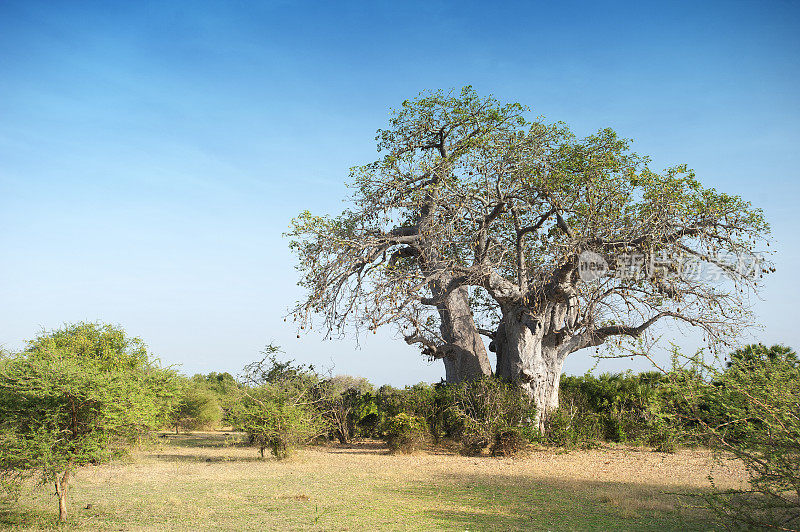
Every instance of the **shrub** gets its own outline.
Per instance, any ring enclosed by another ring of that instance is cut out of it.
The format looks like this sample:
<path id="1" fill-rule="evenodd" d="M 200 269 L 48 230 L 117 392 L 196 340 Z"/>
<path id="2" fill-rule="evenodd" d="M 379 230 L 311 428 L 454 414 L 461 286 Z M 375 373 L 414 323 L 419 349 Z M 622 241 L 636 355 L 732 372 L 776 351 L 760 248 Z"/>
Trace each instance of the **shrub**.
<path id="1" fill-rule="evenodd" d="M 172 424 L 177 435 L 180 428 L 190 430 L 208 427 L 218 424 L 222 417 L 222 410 L 216 395 L 204 387 L 190 382 L 182 391 L 170 416 Z"/>
<path id="2" fill-rule="evenodd" d="M 377 437 L 379 430 L 379 417 L 377 411 L 371 412 L 363 416 L 357 423 L 357 434 L 362 437 L 369 438 Z"/>
<path id="3" fill-rule="evenodd" d="M 670 390 L 672 379 L 662 373 L 647 372 L 637 375 L 625 374 L 603 374 L 598 377 L 588 374 L 580 377 L 566 376 L 562 378 L 560 392 L 560 417 L 548 423 L 548 433 L 545 439 L 551 443 L 572 445 L 577 444 L 588 445 L 601 440 L 617 442 L 638 442 L 652 446 L 657 450 L 673 450 L 683 437 L 683 429 L 677 422 L 674 397 Z"/>
<path id="4" fill-rule="evenodd" d="M 344 375 L 339 375 L 321 382 L 317 389 L 320 399 L 318 407 L 328 422 L 335 436 L 343 444 L 348 443 L 356 434 L 358 422 L 368 415 L 372 413 L 368 406 L 370 402 L 367 397 L 371 398 L 373 387 L 366 379 Z"/>
<path id="5" fill-rule="evenodd" d="M 212 372 L 207 374 L 195 374 L 190 380 L 190 385 L 206 390 L 214 396 L 221 409 L 222 414 L 220 422 L 227 425 L 230 425 L 227 414 L 239 397 L 242 386 L 230 373 L 224 372 L 222 373 Z"/>
<path id="6" fill-rule="evenodd" d="M 513 456 L 517 454 L 527 447 L 529 441 L 521 428 L 517 427 L 512 427 L 495 433 L 495 439 L 493 444 L 491 450 L 493 456 Z"/>
<path id="7" fill-rule="evenodd" d="M 250 442 L 258 447 L 262 457 L 267 447 L 279 460 L 287 457 L 295 446 L 309 441 L 328 432 L 329 426 L 318 408 L 321 403 L 319 396 L 320 380 L 312 366 L 295 365 L 293 361 L 282 362 L 277 359 L 278 347 L 270 345 L 266 349 L 262 360 L 246 366 L 243 378 L 245 384 L 240 392 L 241 396 L 228 414 L 234 428 L 247 432 Z"/>
<path id="8" fill-rule="evenodd" d="M 374 398 L 375 413 L 378 417 L 378 425 L 381 431 L 385 432 L 386 427 L 393 417 L 400 413 L 416 417 L 423 421 L 434 441 L 439 441 L 441 426 L 441 406 L 439 388 L 425 383 L 421 383 L 400 389 L 387 385 L 380 387 Z"/>
<path id="9" fill-rule="evenodd" d="M 757 345 L 748 347 L 731 357 L 735 361 L 723 372 L 705 365 L 699 357 L 692 357 L 696 364 L 703 366 L 712 378 L 711 382 L 695 379 L 681 381 L 686 410 L 697 424 L 699 431 L 713 449 L 734 455 L 744 463 L 749 474 L 750 490 L 717 491 L 706 497 L 709 506 L 732 524 L 746 529 L 767 528 L 794 530 L 800 528 L 800 370 L 795 353 L 781 346 L 766 347 Z"/>
<path id="10" fill-rule="evenodd" d="M 410 453 L 419 448 L 424 441 L 425 429 L 424 422 L 418 417 L 401 412 L 393 416 L 388 422 L 385 429 L 385 438 L 391 452 L 395 452 Z"/>
<path id="11" fill-rule="evenodd" d="M 647 444 L 652 447 L 655 452 L 672 453 L 676 451 L 680 441 L 679 432 L 673 427 L 665 423 L 657 425 L 650 433 L 646 441 Z"/>
<path id="12" fill-rule="evenodd" d="M 553 445 L 571 448 L 576 446 L 591 447 L 603 438 L 604 427 L 600 414 L 588 411 L 578 411 L 572 410 L 563 405 L 548 417 L 546 433 L 541 439 L 546 443 Z"/>
<path id="13" fill-rule="evenodd" d="M 461 424 L 459 431 L 462 444 L 462 451 L 466 454 L 478 454 L 487 446 L 496 440 L 498 435 L 532 423 L 534 419 L 535 408 L 519 387 L 492 377 L 486 377 L 479 380 L 463 383 L 453 388 L 453 409 Z"/>
<path id="14" fill-rule="evenodd" d="M 420 383 L 405 388 L 403 395 L 403 405 L 406 412 L 424 421 L 424 425 L 428 430 L 430 435 L 434 441 L 438 441 L 439 437 L 438 430 L 438 426 L 435 419 L 436 415 L 436 406 L 437 393 L 434 387 L 426 383 Z"/>
<path id="15" fill-rule="evenodd" d="M 262 457 L 268 448 L 277 459 L 285 459 L 295 446 L 306 443 L 327 430 L 316 411 L 264 385 L 264 387 L 250 389 L 234 408 L 231 417 L 237 428 L 247 433 L 251 444 L 257 446 Z"/>
<path id="16" fill-rule="evenodd" d="M 53 482 L 59 502 L 59 518 L 63 521 L 67 514 L 66 496 L 70 479 L 77 468 L 89 464 L 97 464 L 125 452 L 127 446 L 136 442 L 144 432 L 157 426 L 162 416 L 162 402 L 174 393 L 175 373 L 155 366 L 140 339 L 128 337 L 120 327 L 91 323 L 78 323 L 53 332 L 47 332 L 29 343 L 25 351 L 0 362 L 0 478 L 12 487 L 23 478 L 37 472 L 42 482 Z"/>

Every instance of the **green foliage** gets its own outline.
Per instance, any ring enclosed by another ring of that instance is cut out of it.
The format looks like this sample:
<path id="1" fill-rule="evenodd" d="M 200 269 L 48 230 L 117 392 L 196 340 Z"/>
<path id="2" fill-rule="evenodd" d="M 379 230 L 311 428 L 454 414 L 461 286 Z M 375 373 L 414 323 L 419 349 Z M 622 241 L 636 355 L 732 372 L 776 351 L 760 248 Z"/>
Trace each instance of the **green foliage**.
<path id="1" fill-rule="evenodd" d="M 800 360 L 797 355 L 791 348 L 781 345 L 774 345 L 769 348 L 762 344 L 752 344 L 736 350 L 730 354 L 729 359 L 726 364 L 727 369 L 737 368 L 743 371 L 747 371 L 755 367 L 761 367 L 765 364 L 784 364 L 792 367 L 796 367 L 800 366 Z"/>
<path id="2" fill-rule="evenodd" d="M 97 367 L 107 370 L 139 370 L 151 364 L 151 358 L 141 338 L 127 336 L 121 327 L 108 324 L 80 322 L 66 325 L 61 329 L 44 332 L 34 339 L 27 342 L 25 352 L 31 359 L 49 359 L 55 356 L 72 358 L 84 361 L 93 361 Z"/>
<path id="3" fill-rule="evenodd" d="M 391 417 L 386 424 L 385 435 L 386 442 L 392 452 L 410 453 L 419 448 L 424 441 L 425 432 L 424 421 L 418 417 L 401 412 Z"/>
<path id="4" fill-rule="evenodd" d="M 265 449 L 269 449 L 276 458 L 281 459 L 286 458 L 295 446 L 305 443 L 325 432 L 326 427 L 315 410 L 302 402 L 299 398 L 273 386 L 265 385 L 246 390 L 242 398 L 233 409 L 231 418 L 236 428 L 247 433 L 252 444 L 258 447 L 263 458 Z"/>
<path id="5" fill-rule="evenodd" d="M 170 416 L 172 425 L 177 433 L 179 429 L 190 430 L 209 427 L 217 425 L 222 417 L 222 410 L 217 395 L 203 385 L 199 385 L 193 380 L 184 385 L 177 402 Z"/>
<path id="6" fill-rule="evenodd" d="M 550 414 L 547 420 L 547 430 L 543 439 L 546 443 L 556 446 L 570 448 L 577 446 L 586 447 L 592 447 L 604 439 L 605 429 L 600 415 L 588 410 L 567 408 L 563 406 Z"/>
<path id="7" fill-rule="evenodd" d="M 44 334 L 29 342 L 25 351 L 5 359 L 0 367 L 0 471 L 6 479 L 17 479 L 38 472 L 42 482 L 56 481 L 57 492 L 62 503 L 69 478 L 77 467 L 105 461 L 121 453 L 144 432 L 157 426 L 164 416 L 164 402 L 174 394 L 175 376 L 173 372 L 161 369 L 152 362 L 141 339 L 128 337 L 120 327 L 92 323 L 78 323 Z M 63 506 L 60 513 L 63 519 L 66 510 Z"/>
<path id="8" fill-rule="evenodd" d="M 318 409 L 320 403 L 319 392 L 320 379 L 311 365 L 295 364 L 292 360 L 284 362 L 277 359 L 278 347 L 270 345 L 266 349 L 264 358 L 245 367 L 244 381 L 246 385 L 241 391 L 241 397 L 232 408 L 229 417 L 234 428 L 247 432 L 251 443 L 259 447 L 262 458 L 267 447 L 279 460 L 287 457 L 293 448 L 327 432 L 328 425 Z"/>
<path id="9" fill-rule="evenodd" d="M 800 367 L 794 352 L 782 346 L 751 345 L 736 352 L 731 356 L 732 362 L 724 372 L 705 364 L 696 356 L 693 361 L 705 369 L 711 378 L 711 382 L 698 379 L 686 379 L 681 382 L 681 391 L 685 399 L 684 414 L 695 422 L 698 432 L 713 449 L 732 454 L 744 463 L 750 476 L 750 489 L 715 493 L 707 498 L 711 507 L 735 525 L 748 529 L 764 527 L 791 530 L 800 529 Z"/>
<path id="10" fill-rule="evenodd" d="M 390 385 L 382 385 L 377 391 L 376 400 L 381 416 L 381 422 L 385 421 L 399 413 L 408 411 L 408 406 L 404 396 L 403 390 L 394 387 Z"/>
<path id="11" fill-rule="evenodd" d="M 223 408 L 229 407 L 232 402 L 235 401 L 241 386 L 231 374 L 226 372 L 220 373 L 212 372 L 207 374 L 196 374 L 190 380 L 193 385 L 202 387 L 215 395 L 218 401 Z"/>
<path id="12" fill-rule="evenodd" d="M 318 408 L 332 429 L 336 438 L 342 443 L 348 443 L 356 434 L 359 429 L 359 423 L 368 415 L 376 410 L 371 400 L 373 387 L 366 379 L 344 375 L 339 375 L 323 381 L 317 386 L 317 394 L 319 398 Z"/>
<path id="13" fill-rule="evenodd" d="M 673 452 L 679 440 L 680 431 L 676 429 L 675 416 L 664 405 L 669 396 L 670 379 L 661 373 L 647 372 L 638 375 L 628 374 L 603 374 L 598 377 L 589 374 L 582 376 L 565 376 L 561 378 L 559 409 L 549 417 L 546 441 L 555 445 L 576 446 L 590 446 L 599 441 L 626 442 L 636 442 L 649 445 L 660 451 Z"/>
<path id="14" fill-rule="evenodd" d="M 397 420 L 416 419 L 422 429 L 426 430 L 435 444 L 443 437 L 459 440 L 467 454 L 475 454 L 491 444 L 500 454 L 511 451 L 518 442 L 514 439 L 518 435 L 526 441 L 530 441 L 532 432 L 528 426 L 534 416 L 534 408 L 518 387 L 493 378 L 453 385 L 421 383 L 401 389 L 386 385 L 381 387 L 374 396 L 364 396 L 372 407 L 369 416 L 377 420 L 380 433 L 388 442 L 394 437 L 392 428 Z"/>
<path id="15" fill-rule="evenodd" d="M 265 384 L 278 386 L 292 393 L 301 394 L 305 393 L 319 383 L 320 379 L 313 365 L 296 364 L 294 360 L 282 361 L 277 358 L 281 351 L 280 347 L 270 344 L 261 352 L 264 355 L 262 359 L 245 366 L 242 378 L 245 385 L 252 385 L 256 386 Z"/>
<path id="16" fill-rule="evenodd" d="M 487 446 L 501 438 L 503 434 L 534 424 L 535 414 L 535 407 L 517 385 L 491 377 L 487 377 L 479 380 L 467 382 L 454 386 L 452 392 L 453 403 L 452 407 L 456 418 L 460 423 L 459 435 L 462 443 L 462 451 L 466 454 L 478 454 Z"/>
<path id="17" fill-rule="evenodd" d="M 394 416 L 401 413 L 416 417 L 427 422 L 432 414 L 435 398 L 435 394 L 432 386 L 425 383 L 421 383 L 400 389 L 387 385 L 381 386 L 375 396 L 375 402 L 377 409 L 379 429 L 385 432 L 385 428 Z"/>

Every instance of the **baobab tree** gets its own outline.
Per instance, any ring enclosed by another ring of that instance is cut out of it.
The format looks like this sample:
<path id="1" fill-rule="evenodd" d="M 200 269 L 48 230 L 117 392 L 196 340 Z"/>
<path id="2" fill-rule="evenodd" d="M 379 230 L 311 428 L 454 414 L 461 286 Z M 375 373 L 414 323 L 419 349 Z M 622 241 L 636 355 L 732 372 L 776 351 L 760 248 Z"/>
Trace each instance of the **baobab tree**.
<path id="1" fill-rule="evenodd" d="M 427 356 L 444 360 L 447 382 L 458 382 L 492 374 L 488 356 L 473 316 L 468 285 L 455 285 L 450 264 L 462 261 L 463 250 L 449 240 L 460 231 L 446 183 L 464 172 L 478 160 L 503 148 L 499 145 L 524 122 L 522 105 L 499 106 L 494 101 L 481 99 L 469 88 L 457 96 L 432 95 L 405 102 L 390 120 L 390 129 L 377 131 L 378 149 L 387 153 L 372 164 L 351 168 L 352 208 L 335 217 L 314 216 L 306 211 L 293 221 L 290 245 L 299 256 L 300 284 L 308 290 L 308 298 L 294 310 L 304 329 L 314 313 L 322 315 L 326 335 L 341 334 L 352 324 L 356 333 L 363 328 L 373 330 L 390 323 L 403 332 L 406 342 L 420 345 Z"/>
<path id="2" fill-rule="evenodd" d="M 466 87 L 460 94 L 425 94 L 394 111 L 389 130 L 378 131 L 379 149 L 388 152 L 379 161 L 353 169 L 351 208 L 337 217 L 316 217 L 306 212 L 295 220 L 291 235 L 309 296 L 294 309 L 304 328 L 320 313 L 327 333 L 393 324 L 409 343 L 420 343 L 424 353 L 457 368 L 453 381 L 489 373 L 480 333 L 488 336 L 497 355 L 497 376 L 519 383 L 536 404 L 541 428 L 558 402 L 558 384 L 566 356 L 581 349 L 611 343 L 623 347 L 664 318 L 702 329 L 711 343 L 724 343 L 750 320 L 745 297 L 757 287 L 763 268 L 754 259 L 769 230 L 761 212 L 740 198 L 703 187 L 690 169 L 679 165 L 659 173 L 648 168 L 648 159 L 630 152 L 629 143 L 608 129 L 579 140 L 563 125 L 526 120 L 527 109 L 519 104 L 503 105 Z"/>

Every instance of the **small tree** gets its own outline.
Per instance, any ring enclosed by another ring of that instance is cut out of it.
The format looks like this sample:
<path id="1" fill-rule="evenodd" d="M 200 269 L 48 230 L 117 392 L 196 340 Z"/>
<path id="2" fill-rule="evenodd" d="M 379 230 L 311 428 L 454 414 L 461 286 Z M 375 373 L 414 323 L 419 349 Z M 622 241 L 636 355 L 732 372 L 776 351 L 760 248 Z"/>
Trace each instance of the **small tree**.
<path id="1" fill-rule="evenodd" d="M 241 391 L 241 398 L 233 407 L 229 416 L 234 427 L 247 432 L 251 443 L 258 446 L 262 457 L 268 447 L 277 458 L 282 459 L 288 456 L 293 446 L 304 443 L 327 432 L 327 425 L 316 406 L 320 402 L 318 393 L 319 377 L 310 365 L 295 365 L 293 361 L 281 362 L 276 358 L 281 349 L 270 344 L 265 350 L 263 359 L 246 366 L 242 379 L 245 385 Z"/>
<path id="2" fill-rule="evenodd" d="M 177 435 L 180 428 L 187 430 L 210 426 L 220 422 L 222 415 L 222 410 L 216 395 L 204 386 L 196 384 L 193 380 L 184 386 L 170 417 L 171 421 Z"/>
<path id="3" fill-rule="evenodd" d="M 248 434 L 250 442 L 258 447 L 263 459 L 266 449 L 270 449 L 273 455 L 279 459 L 286 458 L 295 446 L 307 442 L 315 437 L 325 433 L 327 428 L 316 411 L 285 392 L 268 386 L 263 386 L 246 391 L 244 396 L 234 409 L 232 416 L 235 426 Z"/>
<path id="4" fill-rule="evenodd" d="M 705 364 L 698 356 L 693 359 L 695 365 L 705 368 L 710 379 L 684 379 L 680 383 L 685 399 L 682 415 L 698 425 L 701 437 L 715 450 L 731 454 L 742 461 L 750 476 L 750 490 L 716 491 L 706 498 L 713 509 L 735 524 L 747 529 L 768 528 L 783 530 L 800 530 L 800 368 L 793 350 L 780 346 L 751 345 L 735 352 L 731 358 L 736 362 L 723 371 Z"/>
<path id="5" fill-rule="evenodd" d="M 6 479 L 17 480 L 38 472 L 42 482 L 54 482 L 59 505 L 59 520 L 65 520 L 67 513 L 67 492 L 70 479 L 78 467 L 104 461 L 122 452 L 146 430 L 156 427 L 163 412 L 161 398 L 170 395 L 175 374 L 159 368 L 153 364 L 141 339 L 128 337 L 120 327 L 90 323 L 78 323 L 56 331 L 46 332 L 29 342 L 26 350 L 7 359 L 0 369 L 0 472 Z"/>

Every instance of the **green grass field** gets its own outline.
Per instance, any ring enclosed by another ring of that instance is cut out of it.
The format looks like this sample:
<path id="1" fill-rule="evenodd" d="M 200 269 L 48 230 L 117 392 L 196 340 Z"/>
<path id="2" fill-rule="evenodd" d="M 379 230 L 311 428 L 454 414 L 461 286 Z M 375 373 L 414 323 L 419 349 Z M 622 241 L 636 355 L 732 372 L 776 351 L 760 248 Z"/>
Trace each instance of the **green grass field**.
<path id="1" fill-rule="evenodd" d="M 69 498 L 71 516 L 64 529 L 111 530 L 491 530 L 692 530 L 716 528 L 712 516 L 699 507 L 698 500 L 679 495 L 707 489 L 712 460 L 707 451 L 685 450 L 675 454 L 662 454 L 634 448 L 614 447 L 560 454 L 551 450 L 534 451 L 522 458 L 469 458 L 438 449 L 411 455 L 388 455 L 381 442 L 365 442 L 350 446 L 308 447 L 282 462 L 258 458 L 256 449 L 230 444 L 230 436 L 211 433 L 164 438 L 153 448 L 136 453 L 128 460 L 81 470 L 74 480 Z M 49 486 L 29 486 L 16 504 L 1 506 L 0 527 L 24 530 L 56 528 L 57 505 Z M 722 487 L 742 485 L 744 475 L 734 463 L 715 465 L 715 481 Z"/>

